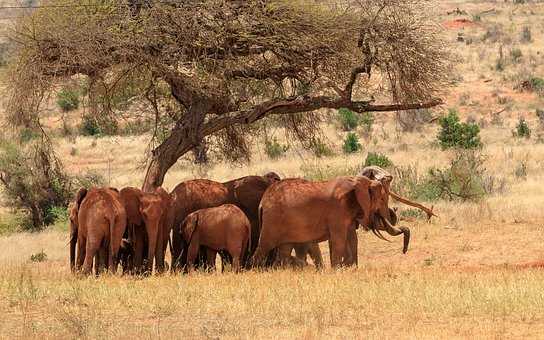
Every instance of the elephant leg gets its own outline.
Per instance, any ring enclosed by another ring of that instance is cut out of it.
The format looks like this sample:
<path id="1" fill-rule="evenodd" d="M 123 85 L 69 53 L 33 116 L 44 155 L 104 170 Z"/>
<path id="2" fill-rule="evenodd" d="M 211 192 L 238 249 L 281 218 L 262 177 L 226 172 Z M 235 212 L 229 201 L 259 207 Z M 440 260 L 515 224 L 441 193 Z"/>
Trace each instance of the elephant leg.
<path id="1" fill-rule="evenodd" d="M 295 255 L 298 260 L 304 262 L 306 266 L 307 264 L 307 256 L 309 252 L 310 244 L 311 243 L 297 243 L 299 244 L 294 244 L 293 247 L 295 251 Z"/>
<path id="2" fill-rule="evenodd" d="M 206 250 L 206 262 L 207 266 L 211 271 L 215 271 L 215 265 L 216 261 L 217 251 L 207 247 Z"/>
<path id="3" fill-rule="evenodd" d="M 158 232 L 157 228 L 153 228 L 151 225 L 151 228 L 147 228 L 148 241 L 147 256 L 146 272 L 147 272 L 151 274 L 153 272 L 153 268 L 154 256 L 156 251 Z"/>
<path id="4" fill-rule="evenodd" d="M 197 232 L 194 232 L 191 241 L 188 247 L 187 254 L 187 268 L 190 273 L 194 268 L 194 264 L 196 259 L 197 259 L 200 247 L 199 242 L 199 237 Z"/>
<path id="5" fill-rule="evenodd" d="M 332 229 L 330 233 L 330 239 L 329 239 L 331 255 L 331 267 L 336 268 L 341 266 L 343 258 L 345 254 L 347 237 L 347 228 L 339 226 Z"/>
<path id="6" fill-rule="evenodd" d="M 165 265 L 164 261 L 166 248 L 165 248 L 167 241 L 164 234 L 163 229 L 165 227 L 161 227 L 158 234 L 156 249 L 155 253 L 155 257 L 156 265 L 155 263 L 156 272 L 159 273 L 163 273 L 164 271 Z"/>
<path id="7" fill-rule="evenodd" d="M 171 251 L 171 262 L 172 260 L 171 269 L 173 271 L 177 271 L 183 267 L 186 263 L 187 253 L 182 251 L 185 247 L 183 239 L 179 230 L 179 228 L 173 228 L 172 234 Z"/>
<path id="8" fill-rule="evenodd" d="M 86 240 L 83 236 L 79 236 L 81 237 L 78 237 L 77 246 L 77 250 L 76 271 L 78 271 L 82 268 L 86 254 Z"/>
<path id="9" fill-rule="evenodd" d="M 109 253 L 109 268 L 112 273 L 116 273 L 118 268 L 118 255 L 122 240 L 126 227 L 126 220 L 122 220 L 117 217 L 116 216 L 113 227 L 110 231 L 109 248 L 108 247 Z"/>
<path id="10" fill-rule="evenodd" d="M 322 254 L 318 243 L 316 242 L 310 244 L 309 250 L 309 254 L 317 269 L 321 269 L 324 267 Z"/>
<path id="11" fill-rule="evenodd" d="M 353 226 L 348 232 L 346 252 L 346 255 L 344 261 L 344 265 L 349 266 L 358 266 L 358 238 L 357 233 L 355 228 Z"/>
<path id="12" fill-rule="evenodd" d="M 222 268 L 222 272 L 224 272 L 228 265 L 232 266 L 232 257 L 227 251 L 223 250 L 219 251 L 219 252 L 221 259 Z"/>
<path id="13" fill-rule="evenodd" d="M 133 263 L 134 273 L 138 275 L 142 274 L 143 264 L 145 249 L 145 236 L 143 231 L 141 227 L 137 226 L 135 229 L 133 243 L 134 252 Z"/>
<path id="14" fill-rule="evenodd" d="M 278 247 L 279 257 L 279 263 L 282 267 L 286 267 L 287 265 L 291 265 L 293 262 L 291 258 L 291 254 L 294 247 L 294 245 L 292 244 L 284 244 Z"/>
<path id="15" fill-rule="evenodd" d="M 106 261 L 108 258 L 108 253 L 107 249 L 103 244 L 99 249 L 96 256 L 95 261 L 95 275 L 98 276 L 105 270 L 106 265 Z"/>
<path id="16" fill-rule="evenodd" d="M 89 238 L 86 243 L 85 259 L 83 265 L 83 273 L 86 275 L 90 274 L 92 271 L 93 264 L 93 260 L 95 257 L 100 247 L 100 240 L 98 240 L 94 238 Z"/>

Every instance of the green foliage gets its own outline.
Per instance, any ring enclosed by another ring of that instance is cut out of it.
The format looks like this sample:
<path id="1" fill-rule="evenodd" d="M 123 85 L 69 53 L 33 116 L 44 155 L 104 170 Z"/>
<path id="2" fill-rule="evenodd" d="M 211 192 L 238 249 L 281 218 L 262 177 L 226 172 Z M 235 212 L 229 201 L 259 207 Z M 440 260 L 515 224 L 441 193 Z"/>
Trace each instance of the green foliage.
<path id="1" fill-rule="evenodd" d="M 267 155 L 270 159 L 277 159 L 283 156 L 287 151 L 289 149 L 288 145 L 283 145 L 279 143 L 276 137 L 274 137 L 270 140 L 271 139 L 266 139 L 265 142 L 265 151 Z"/>
<path id="2" fill-rule="evenodd" d="M 450 109 L 448 115 L 439 120 L 441 128 L 437 138 L 442 149 L 453 148 L 464 148 L 462 149 L 480 148 L 482 145 L 479 135 L 480 129 L 477 124 L 471 123 L 461 123 L 456 110 Z"/>
<path id="3" fill-rule="evenodd" d="M 87 114 L 82 117 L 82 121 L 80 127 L 80 131 L 81 135 L 90 136 L 113 135 L 117 133 L 118 129 L 117 121 L 112 118 L 108 116 L 104 116 L 99 119 L 93 115 Z"/>
<path id="4" fill-rule="evenodd" d="M 362 114 L 360 119 L 360 123 L 363 128 L 364 132 L 369 133 L 372 131 L 372 127 L 374 123 L 374 116 L 372 112 L 366 112 Z"/>
<path id="5" fill-rule="evenodd" d="M 76 110 L 79 106 L 80 101 L 79 97 L 79 93 L 75 90 L 68 88 L 63 88 L 58 92 L 57 97 L 57 104 L 62 110 L 66 112 Z"/>
<path id="6" fill-rule="evenodd" d="M 33 254 L 31 255 L 30 260 L 32 262 L 43 262 L 47 260 L 47 255 L 44 251 L 43 248 L 39 253 Z"/>
<path id="7" fill-rule="evenodd" d="M 516 126 L 516 130 L 514 131 L 513 132 L 514 137 L 523 138 L 530 138 L 531 134 L 531 130 L 526 120 L 522 117 L 520 117 Z"/>
<path id="8" fill-rule="evenodd" d="M 393 163 L 386 155 L 379 153 L 369 152 L 365 160 L 364 165 L 365 166 L 378 166 L 382 168 L 386 168 L 390 167 L 394 164 Z"/>
<path id="9" fill-rule="evenodd" d="M 345 154 L 353 153 L 357 152 L 362 149 L 362 147 L 356 134 L 351 132 L 350 133 L 349 132 L 344 140 L 344 143 L 342 148 Z"/>
<path id="10" fill-rule="evenodd" d="M 25 220 L 26 216 L 18 212 L 14 213 L 0 215 L 0 236 L 7 235 L 14 233 L 20 230 L 22 225 L 26 222 Z"/>
<path id="11" fill-rule="evenodd" d="M 346 131 L 351 131 L 357 128 L 359 121 L 357 114 L 350 110 L 346 108 L 342 108 L 338 110 L 338 119 L 340 123 L 343 130 Z"/>

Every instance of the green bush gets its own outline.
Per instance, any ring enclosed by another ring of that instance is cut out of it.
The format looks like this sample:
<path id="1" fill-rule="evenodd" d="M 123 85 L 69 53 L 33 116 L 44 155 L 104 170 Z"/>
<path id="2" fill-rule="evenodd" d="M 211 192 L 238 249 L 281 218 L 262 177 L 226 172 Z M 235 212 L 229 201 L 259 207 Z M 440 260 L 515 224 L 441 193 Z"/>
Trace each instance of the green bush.
<path id="1" fill-rule="evenodd" d="M 523 55 L 521 49 L 517 48 L 515 48 L 510 51 L 510 56 L 512 60 L 514 63 L 518 63 L 520 62 Z"/>
<path id="2" fill-rule="evenodd" d="M 81 135 L 90 136 L 113 135 L 117 133 L 118 129 L 118 125 L 116 121 L 110 117 L 101 117 L 101 119 L 97 119 L 95 116 L 87 114 L 82 117 L 82 121 L 80 127 L 80 131 Z"/>
<path id="3" fill-rule="evenodd" d="M 480 199 L 487 194 L 486 187 L 485 169 L 483 166 L 485 159 L 478 151 L 466 150 L 458 150 L 447 168 L 443 169 L 435 168 L 430 169 L 425 182 L 427 187 L 440 198 L 450 200 L 476 200 Z"/>
<path id="4" fill-rule="evenodd" d="M 448 115 L 439 120 L 441 128 L 437 138 L 442 149 L 453 148 L 464 148 L 462 149 L 480 148 L 482 145 L 479 135 L 480 129 L 477 124 L 469 123 L 461 123 L 456 110 L 450 109 Z"/>
<path id="5" fill-rule="evenodd" d="M 365 166 L 378 166 L 382 168 L 387 168 L 392 166 L 393 162 L 386 156 L 380 153 L 369 152 L 365 160 L 364 165 Z"/>
<path id="6" fill-rule="evenodd" d="M 520 117 L 516 126 L 516 130 L 514 131 L 513 132 L 514 137 L 523 138 L 530 138 L 531 134 L 531 130 L 526 120 L 522 117 Z"/>
<path id="7" fill-rule="evenodd" d="M 272 140 L 268 139 L 265 140 L 265 151 L 267 155 L 270 159 L 277 159 L 283 156 L 288 149 L 288 145 L 283 145 L 278 142 L 276 137 L 273 137 Z"/>
<path id="8" fill-rule="evenodd" d="M 344 140 L 344 143 L 342 148 L 345 154 L 353 153 L 357 152 L 362 149 L 362 147 L 356 134 L 351 132 L 350 133 L 349 132 Z"/>
<path id="9" fill-rule="evenodd" d="M 57 104 L 62 110 L 66 112 L 74 110 L 78 108 L 80 103 L 79 94 L 77 91 L 67 88 L 63 88 L 57 95 Z"/>
<path id="10" fill-rule="evenodd" d="M 359 119 L 357 115 L 357 114 L 350 110 L 345 108 L 342 108 L 338 110 L 338 119 L 340 123 L 343 130 L 346 131 L 351 131 L 357 128 Z"/>

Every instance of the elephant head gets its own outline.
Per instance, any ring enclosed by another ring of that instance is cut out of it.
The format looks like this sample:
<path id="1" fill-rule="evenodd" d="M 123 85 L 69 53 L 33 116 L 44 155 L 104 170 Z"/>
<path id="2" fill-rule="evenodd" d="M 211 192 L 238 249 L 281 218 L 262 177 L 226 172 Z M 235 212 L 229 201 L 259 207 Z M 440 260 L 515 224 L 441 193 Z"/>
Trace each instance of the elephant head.
<path id="1" fill-rule="evenodd" d="M 81 188 L 76 194 L 74 202 L 71 205 L 69 210 L 70 226 L 70 267 L 73 272 L 75 269 L 75 251 L 77 242 L 79 225 L 78 222 L 79 209 L 82 203 L 88 192 L 86 188 Z"/>
<path id="2" fill-rule="evenodd" d="M 380 230 L 384 230 L 391 235 L 395 236 L 402 233 L 404 236 L 403 254 L 407 252 L 410 238 L 410 230 L 405 227 L 397 228 L 393 226 L 397 223 L 397 214 L 388 206 L 389 200 L 389 192 L 381 181 L 372 180 L 364 176 L 359 176 L 348 179 L 352 184 L 345 187 L 354 192 L 357 202 L 363 212 L 356 221 L 366 229 L 371 231 L 377 236 L 382 239 L 387 240 L 381 235 Z"/>

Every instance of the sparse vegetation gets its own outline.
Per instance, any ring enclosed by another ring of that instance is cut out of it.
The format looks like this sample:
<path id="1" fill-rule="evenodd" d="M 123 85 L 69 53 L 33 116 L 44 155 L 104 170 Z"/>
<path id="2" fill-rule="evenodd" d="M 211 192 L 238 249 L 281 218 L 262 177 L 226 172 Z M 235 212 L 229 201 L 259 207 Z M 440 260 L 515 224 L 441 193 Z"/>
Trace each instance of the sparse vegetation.
<path id="1" fill-rule="evenodd" d="M 272 137 L 271 139 L 266 139 L 265 142 L 265 152 L 270 159 L 277 159 L 283 156 L 288 149 L 288 145 L 283 145 L 279 143 L 276 137 Z"/>

